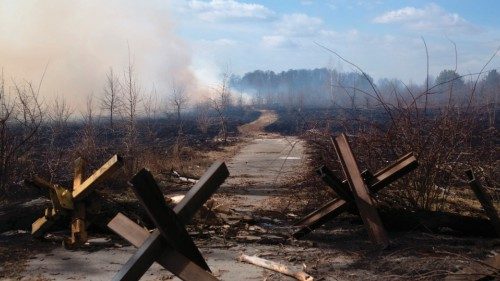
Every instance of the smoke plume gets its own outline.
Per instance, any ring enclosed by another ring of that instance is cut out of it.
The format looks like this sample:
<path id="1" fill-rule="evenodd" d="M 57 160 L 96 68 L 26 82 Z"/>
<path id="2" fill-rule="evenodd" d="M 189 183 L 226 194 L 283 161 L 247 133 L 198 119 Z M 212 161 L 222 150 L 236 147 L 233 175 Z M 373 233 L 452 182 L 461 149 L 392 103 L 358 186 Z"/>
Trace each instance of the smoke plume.
<path id="1" fill-rule="evenodd" d="M 129 59 L 129 53 L 144 93 L 151 90 L 153 83 L 159 92 L 166 93 L 173 80 L 178 84 L 183 84 L 192 96 L 197 92 L 196 80 L 189 67 L 191 63 L 189 48 L 174 33 L 174 25 L 169 19 L 167 1 L 100 0 L 49 0 L 45 1 L 29 0 L 2 0 L 0 4 L 0 67 L 4 70 L 6 80 L 26 80 L 37 84 L 47 66 L 41 93 L 48 102 L 56 96 L 62 96 L 77 110 L 83 109 L 87 95 L 92 94 L 97 97 L 102 93 L 107 70 L 112 66 L 115 72 L 122 76 Z"/>

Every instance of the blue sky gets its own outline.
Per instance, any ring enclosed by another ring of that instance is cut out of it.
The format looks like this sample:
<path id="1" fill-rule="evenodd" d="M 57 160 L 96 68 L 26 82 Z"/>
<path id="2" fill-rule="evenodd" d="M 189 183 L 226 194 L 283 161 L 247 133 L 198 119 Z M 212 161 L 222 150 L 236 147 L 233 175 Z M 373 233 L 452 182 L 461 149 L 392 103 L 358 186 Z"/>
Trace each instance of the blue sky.
<path id="1" fill-rule="evenodd" d="M 382 0 L 366 1 L 328 0 L 324 1 L 304 0 L 269 1 L 215 0 L 206 1 L 198 0 L 183 1 L 173 0 L 169 6 L 176 33 L 190 48 L 192 59 L 192 68 L 202 79 L 213 80 L 214 74 L 223 70 L 238 74 L 257 69 L 280 71 L 295 68 L 333 67 L 348 71 L 352 68 L 314 43 L 316 42 L 334 50 L 360 66 L 377 79 L 382 77 L 397 78 L 420 83 L 424 79 L 426 66 L 424 46 L 421 37 L 425 38 L 429 50 L 431 75 L 436 75 L 443 69 L 455 69 L 455 54 L 452 42 L 456 43 L 458 54 L 458 71 L 462 74 L 477 72 L 500 45 L 500 21 L 498 17 L 500 1 L 390 1 Z M 500 58 L 495 58 L 489 68 L 500 68 Z"/>
<path id="2" fill-rule="evenodd" d="M 194 98 L 205 96 L 220 82 L 220 73 L 227 72 L 240 75 L 257 69 L 279 71 L 291 69 L 329 67 L 351 72 L 351 67 L 320 47 L 315 42 L 334 50 L 361 67 L 377 80 L 383 77 L 423 83 L 426 73 L 425 51 L 421 36 L 427 41 L 430 58 L 430 74 L 436 76 L 442 69 L 455 69 L 455 56 L 452 42 L 456 43 L 458 55 L 457 71 L 462 74 L 477 73 L 500 44 L 500 20 L 496 19 L 500 9 L 500 1 L 449 1 L 329 0 L 323 1 L 301 0 L 150 0 L 72 0 L 0 0 L 0 65 L 7 81 L 30 81 L 38 83 L 43 75 L 42 95 L 50 102 L 56 97 L 66 97 L 75 108 L 83 109 L 88 95 L 101 96 L 108 71 L 111 67 L 121 75 L 131 57 L 143 93 L 156 92 L 166 95 L 174 82 L 185 85 Z M 500 67 L 500 58 L 496 57 L 487 70 Z"/>

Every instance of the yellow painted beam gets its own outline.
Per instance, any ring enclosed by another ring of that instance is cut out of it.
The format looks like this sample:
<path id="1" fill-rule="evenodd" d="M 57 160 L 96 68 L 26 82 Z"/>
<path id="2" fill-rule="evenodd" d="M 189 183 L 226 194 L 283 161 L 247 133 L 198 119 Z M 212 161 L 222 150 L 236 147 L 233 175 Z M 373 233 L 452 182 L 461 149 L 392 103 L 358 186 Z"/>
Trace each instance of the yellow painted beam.
<path id="1" fill-rule="evenodd" d="M 104 179 L 112 174 L 116 171 L 123 166 L 123 160 L 119 155 L 115 155 L 102 166 L 88 178 L 75 189 L 73 190 L 72 194 L 74 200 L 78 200 L 84 197 L 86 193 L 90 191 L 90 187 L 94 184 Z"/>

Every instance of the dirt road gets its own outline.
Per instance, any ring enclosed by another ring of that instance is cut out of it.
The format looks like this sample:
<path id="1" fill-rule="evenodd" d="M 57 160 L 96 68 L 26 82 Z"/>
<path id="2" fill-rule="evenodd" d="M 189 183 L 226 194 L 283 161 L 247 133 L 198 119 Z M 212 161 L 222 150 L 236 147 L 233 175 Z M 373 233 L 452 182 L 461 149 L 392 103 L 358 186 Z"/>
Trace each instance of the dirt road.
<path id="1" fill-rule="evenodd" d="M 287 191 L 279 189 L 283 184 L 294 179 L 305 162 L 304 143 L 297 138 L 265 133 L 263 128 L 277 119 L 276 114 L 270 111 L 263 111 L 259 119 L 249 124 L 243 125 L 239 129 L 245 139 L 245 144 L 235 156 L 226 160 L 231 175 L 221 189 L 222 196 L 229 199 L 228 203 L 230 208 L 236 212 L 251 214 L 257 211 L 274 210 L 271 201 L 272 196 L 277 196 Z M 117 245 L 109 247 L 106 240 L 99 239 L 92 241 L 96 247 L 92 250 L 68 251 L 59 247 L 47 253 L 38 254 L 29 258 L 23 274 L 23 280 L 31 280 L 37 278 L 41 280 L 110 280 L 120 268 L 135 251 L 134 247 Z M 216 237 L 201 241 L 195 239 L 213 272 L 222 280 L 261 280 L 268 277 L 270 273 L 258 267 L 238 262 L 235 258 L 242 252 L 249 254 L 264 254 L 279 251 L 275 245 L 250 244 L 245 241 L 239 242 L 228 242 Z M 167 271 L 155 264 L 141 280 L 161 280 L 170 279 L 172 275 Z M 278 275 L 270 280 L 293 280 Z"/>

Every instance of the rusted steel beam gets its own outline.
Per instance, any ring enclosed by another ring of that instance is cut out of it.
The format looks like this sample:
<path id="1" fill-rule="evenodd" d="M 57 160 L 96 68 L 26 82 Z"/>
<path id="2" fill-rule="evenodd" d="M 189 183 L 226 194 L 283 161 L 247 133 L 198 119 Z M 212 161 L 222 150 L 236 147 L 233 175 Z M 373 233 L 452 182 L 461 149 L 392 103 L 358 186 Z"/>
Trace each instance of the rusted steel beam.
<path id="1" fill-rule="evenodd" d="M 209 271 L 209 268 L 201 254 L 186 230 L 184 225 L 177 217 L 174 211 L 167 206 L 162 193 L 150 172 L 145 169 L 141 169 L 133 178 L 130 182 L 133 190 L 136 196 L 145 209 L 151 219 L 167 243 L 183 254 L 188 258 L 193 261 L 201 267 Z"/>
<path id="2" fill-rule="evenodd" d="M 352 152 L 346 135 L 342 134 L 334 139 L 332 139 L 336 150 L 343 170 L 354 197 L 358 210 L 371 239 L 373 243 L 383 246 L 385 249 L 389 244 L 389 240 L 376 208 L 362 177 L 357 163 Z"/>
<path id="3" fill-rule="evenodd" d="M 220 161 L 217 161 L 208 169 L 193 187 L 189 190 L 185 196 L 174 208 L 174 210 L 181 221 L 185 223 L 189 222 L 194 215 L 199 209 L 212 195 L 225 180 L 229 176 L 229 172 L 224 162 Z"/>
<path id="4" fill-rule="evenodd" d="M 126 263 L 120 270 L 112 279 L 114 281 L 135 281 L 139 280 L 155 261 L 158 257 L 168 245 L 164 239 L 155 239 L 158 237 L 155 235 L 150 235 L 138 250 Z M 158 233 L 158 236 L 162 235 Z"/>
<path id="5" fill-rule="evenodd" d="M 214 276 L 203 269 L 169 246 L 167 244 L 156 261 L 165 268 L 183 280 L 208 280 L 213 281 L 217 280 Z M 140 247 L 149 237 L 153 236 L 153 239 L 159 239 L 161 235 L 158 230 L 153 231 L 151 234 L 145 229 L 141 227 L 121 213 L 120 213 L 112 219 L 108 225 L 109 228 L 115 232 L 120 234 L 126 240 L 136 247 Z"/>
<path id="6" fill-rule="evenodd" d="M 337 177 L 335 175 L 332 171 L 325 166 L 321 166 L 318 170 L 317 168 L 317 173 L 321 178 L 338 196 L 340 198 L 346 201 L 351 201 L 353 200 L 353 196 L 346 182 L 343 182 Z"/>
<path id="7" fill-rule="evenodd" d="M 317 228 L 351 208 L 352 204 L 345 201 L 346 200 L 336 198 L 330 201 L 317 210 L 308 215 L 295 224 L 295 226 L 300 228 L 292 234 L 294 238 L 299 239 L 312 231 Z"/>
<path id="8" fill-rule="evenodd" d="M 151 190 L 151 186 L 157 185 L 151 176 L 137 175 L 131 182 L 134 188 L 138 185 L 150 186 L 146 191 L 150 194 L 140 200 L 146 208 L 148 213 L 157 226 L 157 230 L 147 236 L 143 236 L 139 230 L 140 226 L 135 227 L 132 231 L 130 227 L 116 227 L 120 220 L 124 221 L 118 216 L 108 225 L 111 229 L 134 245 L 138 245 L 139 241 L 154 236 L 158 240 L 165 240 L 166 245 L 173 245 L 164 248 L 164 251 L 154 259 L 179 277 L 184 280 L 218 280 L 205 270 L 210 270 L 195 245 L 194 248 L 198 254 L 184 241 L 184 248 L 179 248 L 179 237 L 187 237 L 178 232 L 166 238 L 163 233 L 175 226 L 174 231 L 183 231 L 179 229 L 180 225 L 185 232 L 184 224 L 190 221 L 196 212 L 224 181 L 229 175 L 226 165 L 222 162 L 215 162 L 207 171 L 198 182 L 188 193 L 173 211 L 166 206 L 164 200 L 163 195 L 157 186 Z M 159 216 L 162 217 L 165 213 L 169 213 L 167 220 L 155 218 Z M 164 205 L 170 212 L 166 211 L 158 205 Z M 150 200 L 154 202 L 150 207 L 146 207 Z M 140 198 L 145 194 L 135 194 Z M 141 178 L 143 182 L 135 180 Z M 204 262 L 200 265 L 200 258 Z M 136 270 L 128 266 L 129 270 Z M 177 214 L 182 214 L 182 216 L 174 216 Z M 187 238 L 193 243 L 188 235 Z M 188 274 L 184 271 L 189 269 Z M 162 203 L 157 199 L 161 198 Z M 179 258 L 179 255 L 185 258 Z"/>
<path id="9" fill-rule="evenodd" d="M 472 170 L 468 170 L 465 172 L 468 178 L 468 183 L 482 206 L 485 212 L 494 228 L 496 233 L 500 238 L 500 219 L 497 211 L 492 202 L 492 200 L 486 190 L 475 176 Z"/>
<path id="10" fill-rule="evenodd" d="M 337 199 L 330 201 L 315 211 L 311 213 L 294 224 L 296 226 L 301 228 L 293 233 L 293 236 L 298 239 L 302 238 L 303 236 L 346 211 L 355 210 L 355 205 L 352 201 L 348 201 L 341 199 Z M 417 160 L 412 153 L 408 153 L 400 158 L 390 165 L 376 172 L 373 176 L 369 176 L 369 172 L 365 170 L 362 174 L 363 177 L 370 185 L 369 189 L 372 194 L 376 193 L 381 189 L 394 181 L 410 172 L 418 166 Z M 347 180 L 342 181 L 342 185 L 347 185 Z"/>
<path id="11" fill-rule="evenodd" d="M 375 193 L 391 183 L 402 177 L 418 167 L 418 162 L 415 156 L 410 152 L 396 160 L 394 163 L 376 172 L 373 176 L 373 182 L 368 182 L 368 186 L 370 187 L 370 192 Z"/>

